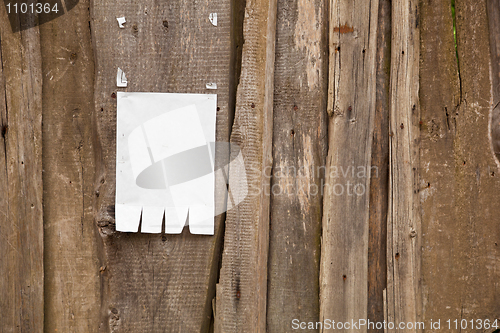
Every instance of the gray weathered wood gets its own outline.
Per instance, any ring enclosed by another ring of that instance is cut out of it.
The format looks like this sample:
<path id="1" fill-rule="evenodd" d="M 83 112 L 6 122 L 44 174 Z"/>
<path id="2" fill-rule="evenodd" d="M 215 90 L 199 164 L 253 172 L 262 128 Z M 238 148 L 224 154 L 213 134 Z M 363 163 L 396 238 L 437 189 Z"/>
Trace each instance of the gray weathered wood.
<path id="1" fill-rule="evenodd" d="M 377 39 L 376 74 L 376 103 L 371 162 L 372 175 L 370 185 L 370 204 L 368 254 L 368 300 L 367 319 L 373 322 L 384 322 L 384 302 L 383 293 L 387 286 L 387 268 L 386 264 L 387 230 L 388 190 L 389 142 L 389 97 L 390 71 L 391 14 L 391 0 L 379 0 Z M 369 327 L 367 332 L 383 332 L 383 329 Z"/>
<path id="2" fill-rule="evenodd" d="M 327 115 L 326 111 L 327 91 L 327 17 L 326 2 L 322 0 L 312 1 L 308 0 L 288 1 L 278 1 L 275 72 L 273 142 L 273 176 L 270 189 L 271 197 L 271 210 L 270 221 L 267 326 L 267 332 L 287 332 L 291 330 L 293 319 L 315 322 L 319 320 L 319 267 L 322 205 L 322 187 L 324 181 L 327 146 Z"/>
<path id="3" fill-rule="evenodd" d="M 453 32 L 453 20 L 450 2 L 428 3 L 422 1 L 420 16 L 421 47 L 420 92 L 421 117 L 420 124 L 421 141 L 420 148 L 420 180 L 416 191 L 420 193 L 422 215 L 422 272 L 424 308 L 423 317 L 426 321 L 440 319 L 444 320 L 461 318 L 460 294 L 457 287 L 458 278 L 465 272 L 458 273 L 463 269 L 457 267 L 460 263 L 455 260 L 456 249 L 460 248 L 460 240 L 455 237 L 459 218 L 456 213 L 456 154 L 458 150 L 455 146 L 455 142 L 458 138 L 456 124 L 459 117 L 460 93 L 460 83 Z"/>
<path id="4" fill-rule="evenodd" d="M 500 190 L 500 168 L 490 148 L 489 117 L 491 110 L 498 101 L 493 100 L 491 81 L 489 45 L 488 17 L 486 1 L 467 0 L 456 2 L 457 40 L 461 90 L 461 101 L 457 123 L 457 133 L 460 139 L 456 144 L 457 149 L 456 160 L 457 197 L 456 204 L 458 228 L 457 238 L 459 250 L 455 262 L 459 263 L 463 269 L 457 276 L 457 289 L 461 294 L 461 305 L 463 317 L 469 319 L 486 318 L 497 319 L 500 325 L 500 308 L 498 284 L 500 280 L 500 262 L 499 258 L 500 230 L 499 226 L 500 206 L 497 201 Z"/>
<path id="5" fill-rule="evenodd" d="M 500 2 L 493 0 L 487 0 L 487 10 L 489 25 L 490 48 L 491 58 L 490 64 L 491 68 L 491 85 L 492 87 L 491 92 L 494 105 L 491 114 L 491 124 L 492 148 L 498 161 L 500 161 L 500 104 L 498 103 L 500 100 Z"/>
<path id="6" fill-rule="evenodd" d="M 388 320 L 397 324 L 418 321 L 421 317 L 420 270 L 421 251 L 420 247 L 421 233 L 418 187 L 419 157 L 419 125 L 418 78 L 419 58 L 418 1 L 392 1 L 391 77 L 390 92 L 390 143 L 389 190 L 387 263 L 388 275 L 387 288 Z M 421 331 L 414 328 L 404 331 L 415 332 Z M 386 330 L 395 333 L 395 328 Z"/>
<path id="7" fill-rule="evenodd" d="M 327 170 L 324 194 L 324 205 L 320 284 L 320 320 L 329 319 L 343 322 L 367 318 L 367 299 L 369 200 L 371 156 L 376 99 L 376 65 L 378 1 L 354 1 L 346 2 L 334 0 L 330 4 L 330 72 L 328 100 L 329 126 L 329 148 L 327 160 Z"/>
<path id="8" fill-rule="evenodd" d="M 103 273 L 103 301 L 101 331 L 106 332 L 203 332 L 208 331 L 212 314 L 212 300 L 215 294 L 221 232 L 222 217 L 216 219 L 215 236 L 191 235 L 186 228 L 181 235 L 152 235 L 114 232 L 114 225 L 116 100 L 112 97 L 116 90 L 116 73 L 118 66 L 125 71 L 129 84 L 125 91 L 139 91 L 185 93 L 215 93 L 205 89 L 206 82 L 217 82 L 218 106 L 216 140 L 228 142 L 229 125 L 228 121 L 230 45 L 230 3 L 226 1 L 206 1 L 197 2 L 182 0 L 159 2 L 149 0 L 140 2 L 116 1 L 94 1 L 91 8 L 93 41 L 96 57 L 95 111 L 97 115 L 97 133 L 99 141 L 96 151 L 98 158 L 96 188 L 99 192 L 97 218 L 103 240 L 106 268 Z M 218 26 L 214 27 L 208 19 L 211 12 L 218 13 Z M 127 22 L 124 29 L 119 29 L 116 19 L 125 15 Z"/>
<path id="9" fill-rule="evenodd" d="M 248 195 L 241 204 L 227 213 L 226 227 L 220 281 L 217 288 L 217 305 L 215 321 L 215 332 L 266 332 L 266 322 L 267 263 L 269 234 L 269 196 L 270 172 L 272 161 L 273 94 L 276 19 L 277 1 L 247 0 L 243 29 L 244 43 L 242 53 L 241 75 L 237 91 L 235 118 L 231 136 L 231 142 L 240 146 L 244 158 L 249 190 Z M 237 170 L 231 169 L 229 177 L 241 177 Z"/>
<path id="10" fill-rule="evenodd" d="M 500 314 L 497 283 L 499 279 L 498 248 L 500 233 L 497 222 L 500 211 L 496 197 L 500 191 L 499 166 L 492 149 L 490 140 L 495 138 L 495 124 L 490 117 L 492 109 L 496 106 L 498 93 L 498 52 L 495 46 L 498 30 L 494 28 L 498 18 L 498 2 L 474 1 L 459 1 L 456 8 L 457 52 L 454 47 L 451 10 L 447 4 L 422 6 L 422 66 L 420 72 L 421 81 L 422 135 L 420 198 L 422 203 L 423 251 L 422 271 L 424 304 L 424 319 L 459 320 L 463 319 L 468 322 L 468 332 L 473 319 L 486 318 L 492 321 Z M 464 331 L 452 323 L 451 332 Z M 491 40 L 491 61 L 489 52 Z"/>
<path id="11" fill-rule="evenodd" d="M 100 262 L 98 254 L 100 242 L 94 217 L 95 190 L 94 131 L 95 120 L 93 96 L 94 68 L 94 60 L 90 37 L 88 1 L 80 1 L 77 6 L 57 19 L 40 26 L 40 31 L 43 79 L 43 149 L 45 276 L 45 332 L 98 332 L 100 320 L 101 289 L 100 282 Z"/>
<path id="12" fill-rule="evenodd" d="M 43 306 L 43 217 L 42 200 L 42 132 L 41 128 L 42 114 L 42 79 L 39 32 L 37 27 L 13 34 L 7 16 L 6 9 L 3 3 L 0 7 L 0 82 L 0 185 L 2 191 L 0 202 L 0 327 L 0 332 L 42 332 L 44 319 Z"/>

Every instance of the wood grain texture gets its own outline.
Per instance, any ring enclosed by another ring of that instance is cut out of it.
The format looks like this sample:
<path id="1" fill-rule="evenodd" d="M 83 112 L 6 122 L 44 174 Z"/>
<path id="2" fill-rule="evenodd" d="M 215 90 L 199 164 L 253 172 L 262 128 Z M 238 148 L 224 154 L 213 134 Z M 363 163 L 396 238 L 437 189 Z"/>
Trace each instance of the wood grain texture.
<path id="1" fill-rule="evenodd" d="M 376 70 L 377 26 L 378 14 L 378 1 L 352 1 L 348 2 L 332 0 L 330 4 L 330 64 L 328 101 L 329 125 L 329 148 L 327 160 L 327 170 L 324 194 L 324 205 L 320 283 L 320 320 L 327 319 L 344 322 L 367 318 L 367 299 L 369 199 L 371 156 L 376 99 Z"/>
<path id="2" fill-rule="evenodd" d="M 327 3 L 322 0 L 303 0 L 293 1 L 279 0 L 278 5 L 276 40 L 276 54 L 274 84 L 273 159 L 273 175 L 270 188 L 271 198 L 270 234 L 269 242 L 267 326 L 267 332 L 286 332 L 292 329 L 292 320 L 296 318 L 302 321 L 319 321 L 319 268 L 322 204 L 322 187 L 324 181 L 327 146 L 327 115 L 326 111 L 327 91 Z"/>
<path id="3" fill-rule="evenodd" d="M 384 322 L 384 302 L 383 293 L 387 286 L 387 225 L 388 191 L 389 141 L 389 97 L 390 75 L 390 61 L 391 53 L 390 49 L 391 35 L 391 0 L 379 0 L 377 39 L 376 72 L 376 101 L 371 161 L 372 176 L 370 184 L 370 191 L 368 257 L 368 298 L 367 319 L 373 322 Z M 368 327 L 368 332 L 383 332 L 383 329 Z"/>
<path id="4" fill-rule="evenodd" d="M 456 213 L 457 199 L 456 154 L 459 153 L 455 143 L 458 139 L 457 134 L 457 123 L 461 98 L 460 83 L 453 31 L 453 18 L 450 2 L 429 3 L 421 2 L 420 25 L 421 39 L 420 96 L 421 114 L 420 131 L 421 135 L 420 156 L 420 179 L 417 190 L 419 193 L 422 212 L 422 271 L 423 297 L 425 305 L 422 319 L 445 320 L 452 318 L 461 318 L 461 299 L 460 290 L 457 285 L 461 263 L 456 260 L 457 251 L 461 246 L 461 240 L 456 237 L 462 222 Z M 428 330 L 434 333 L 438 330 Z"/>
<path id="5" fill-rule="evenodd" d="M 2 4 L 0 10 L 0 187 L 2 191 L 0 202 L 0 314 L 0 332 L 42 332 L 44 319 L 43 306 L 43 248 L 42 165 L 42 79 L 39 32 L 37 27 L 13 34 L 5 8 Z M 18 24 L 24 25 L 30 22 L 22 21 Z"/>
<path id="6" fill-rule="evenodd" d="M 269 193 L 264 189 L 269 188 L 272 162 L 273 94 L 276 19 L 277 1 L 248 0 L 246 4 L 243 32 L 244 41 L 242 53 L 241 74 L 237 92 L 235 119 L 231 135 L 231 142 L 240 146 L 244 159 L 249 190 L 248 195 L 238 206 L 227 213 L 224 247 L 220 279 L 217 289 L 217 303 L 215 322 L 215 332 L 266 332 L 267 269 L 269 230 Z M 229 177 L 243 177 L 231 168 Z"/>
<path id="7" fill-rule="evenodd" d="M 189 93 L 215 93 L 205 89 L 206 82 L 217 82 L 218 106 L 220 110 L 217 114 L 217 140 L 227 142 L 230 125 L 228 121 L 230 48 L 230 1 L 206 1 L 197 2 L 182 0 L 159 2 L 149 0 L 140 2 L 120 1 L 94 1 L 91 8 L 93 41 L 96 58 L 95 111 L 97 115 L 97 173 L 96 188 L 100 193 L 97 205 L 97 219 L 104 244 L 105 266 L 103 278 L 102 332 L 208 332 L 212 313 L 212 300 L 215 295 L 222 217 L 215 219 L 215 236 L 203 236 L 191 235 L 186 228 L 181 235 L 153 235 L 115 232 L 114 227 L 116 104 L 116 72 L 118 67 L 124 70 L 129 82 L 126 91 Z M 218 26 L 214 27 L 208 19 L 211 12 L 218 13 Z M 124 29 L 119 29 L 116 17 L 125 16 L 127 21 Z"/>
<path id="8" fill-rule="evenodd" d="M 443 225 L 443 232 L 449 233 L 449 240 L 441 246 L 451 253 L 451 271 L 449 283 L 454 286 L 449 310 L 464 319 L 488 318 L 492 320 L 499 317 L 500 307 L 498 287 L 500 262 L 499 255 L 500 230 L 498 224 L 500 213 L 497 197 L 500 190 L 499 168 L 491 148 L 489 124 L 491 110 L 497 103 L 493 99 L 491 74 L 490 57 L 489 35 L 487 7 L 486 1 L 467 1 L 456 2 L 457 47 L 460 84 L 460 102 L 455 114 L 456 122 L 456 136 L 454 142 L 454 186 L 453 190 L 454 208 L 449 214 L 455 213 L 453 224 Z M 447 196 L 449 201 L 450 192 L 434 193 L 434 196 Z M 426 313 L 430 313 L 436 308 L 426 306 Z M 430 281 L 424 285 L 429 288 Z M 425 237 L 434 237 L 430 233 Z"/>
<path id="9" fill-rule="evenodd" d="M 98 252 L 101 243 L 94 217 L 95 192 L 94 185 L 95 172 L 94 139 L 95 120 L 93 94 L 94 72 L 94 64 L 89 23 L 89 1 L 80 1 L 77 6 L 57 19 L 40 26 L 43 79 L 43 146 L 44 189 L 45 301 L 45 332 L 99 332 L 101 295 L 100 284 L 100 263 Z"/>
<path id="10" fill-rule="evenodd" d="M 388 235 L 387 258 L 388 279 L 387 284 L 388 320 L 396 324 L 415 322 L 421 318 L 421 282 L 420 275 L 421 247 L 421 228 L 418 190 L 419 154 L 419 123 L 420 119 L 418 97 L 419 54 L 418 1 L 392 1 L 391 77 L 390 90 L 390 170 L 388 221 L 387 231 Z M 408 328 L 406 332 L 420 332 L 420 329 Z M 386 332 L 396 332 L 395 328 Z"/>
<path id="11" fill-rule="evenodd" d="M 489 24 L 490 49 L 491 59 L 490 63 L 491 69 L 490 67 L 491 74 L 490 74 L 492 90 L 491 91 L 494 105 L 490 117 L 490 128 L 493 151 L 500 165 L 500 104 L 498 103 L 500 100 L 500 2 L 493 0 L 487 0 L 487 12 Z"/>

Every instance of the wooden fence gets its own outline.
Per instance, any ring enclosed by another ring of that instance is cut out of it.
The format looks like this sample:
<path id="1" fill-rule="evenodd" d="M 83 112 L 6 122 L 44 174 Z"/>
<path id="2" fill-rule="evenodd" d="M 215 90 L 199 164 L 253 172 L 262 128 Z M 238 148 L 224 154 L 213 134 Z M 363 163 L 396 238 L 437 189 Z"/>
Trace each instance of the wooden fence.
<path id="1" fill-rule="evenodd" d="M 326 331 L 334 319 L 337 331 L 396 332 L 389 324 L 403 325 L 403 332 L 497 332 L 500 327 L 500 162 L 500 0 L 269 0 L 61 1 L 67 13 L 40 25 L 8 13 L 7 0 L 0 7 L 0 189 L 0 332 L 259 332 Z M 239 144 L 244 156 L 249 186 L 260 194 L 247 197 L 239 206 L 215 218 L 215 236 L 191 235 L 186 229 L 181 235 L 128 233 L 115 232 L 116 91 L 207 93 L 206 82 L 218 83 L 217 141 Z M 129 79 L 128 88 L 116 88 L 116 68 L 121 67 Z M 364 320 L 388 325 L 346 327 Z M 116 17 L 126 16 L 125 28 L 119 30 Z M 209 13 L 218 13 L 217 27 L 209 22 Z"/>

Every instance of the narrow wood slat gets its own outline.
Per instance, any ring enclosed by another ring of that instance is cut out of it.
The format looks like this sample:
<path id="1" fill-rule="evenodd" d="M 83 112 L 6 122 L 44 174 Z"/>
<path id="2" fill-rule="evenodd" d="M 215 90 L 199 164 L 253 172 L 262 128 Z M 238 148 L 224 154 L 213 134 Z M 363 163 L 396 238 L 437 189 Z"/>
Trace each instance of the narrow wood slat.
<path id="1" fill-rule="evenodd" d="M 391 28 L 392 24 L 391 17 L 391 0 L 379 0 L 377 39 L 376 71 L 376 107 L 375 112 L 371 162 L 372 174 L 370 185 L 370 205 L 368 255 L 368 300 L 367 319 L 373 322 L 384 322 L 384 302 L 383 293 L 387 286 L 387 225 L 388 191 L 389 141 L 389 96 L 390 74 L 390 56 Z M 383 332 L 383 328 L 368 327 L 368 332 Z"/>
<path id="2" fill-rule="evenodd" d="M 500 161 L 500 104 L 497 103 L 500 101 L 500 2 L 493 0 L 487 0 L 487 10 L 489 25 L 491 63 L 491 81 L 492 89 L 493 109 L 491 115 L 491 124 L 492 148 L 498 161 Z"/>
<path id="3" fill-rule="evenodd" d="M 235 118 L 231 136 L 231 142 L 240 146 L 244 159 L 248 184 L 248 195 L 241 204 L 227 213 L 226 227 L 220 281 L 217 288 L 217 305 L 215 321 L 215 332 L 266 332 L 266 322 L 267 263 L 269 234 L 269 192 L 264 189 L 269 188 L 272 159 L 273 95 L 275 47 L 276 13 L 277 1 L 247 0 L 243 28 L 244 41 L 242 55 L 241 75 L 237 91 Z M 242 177 L 237 170 L 231 169 L 229 178 Z"/>
<path id="4" fill-rule="evenodd" d="M 376 99 L 376 65 L 378 1 L 341 1 L 333 0 L 330 4 L 330 72 L 328 100 L 329 126 L 329 145 L 324 201 L 323 229 L 321 255 L 320 294 L 320 318 L 346 322 L 356 321 L 367 317 L 367 299 L 369 200 L 371 156 Z"/>
<path id="5" fill-rule="evenodd" d="M 212 300 L 215 295 L 220 242 L 222 216 L 215 220 L 215 236 L 191 235 L 187 229 L 180 235 L 154 235 L 114 232 L 114 223 L 116 107 L 116 74 L 118 66 L 125 72 L 128 82 L 127 91 L 186 93 L 218 93 L 217 140 L 227 142 L 229 133 L 229 84 L 231 7 L 229 2 L 221 0 L 196 2 L 185 0 L 160 2 L 149 0 L 139 2 L 117 1 L 94 1 L 91 8 L 93 41 L 96 57 L 95 111 L 97 115 L 97 134 L 100 142 L 95 151 L 98 157 L 96 187 L 99 192 L 97 218 L 104 244 L 105 262 L 106 268 L 103 273 L 103 291 L 102 326 L 104 331 L 130 332 L 204 332 L 208 330 L 212 314 Z M 213 26 L 209 20 L 209 13 L 218 13 L 218 27 Z M 115 18 L 125 16 L 127 22 L 124 29 L 119 29 Z M 217 90 L 207 90 L 205 85 L 210 82 L 217 83 Z"/>
<path id="6" fill-rule="evenodd" d="M 457 291 L 457 284 L 459 276 L 455 251 L 461 246 L 456 236 L 461 222 L 456 213 L 456 200 L 457 184 L 455 180 L 456 168 L 456 154 L 460 152 L 454 144 L 458 140 L 457 121 L 459 117 L 460 93 L 460 83 L 453 31 L 453 21 L 451 2 L 428 3 L 422 1 L 420 17 L 421 49 L 420 88 L 421 121 L 419 129 L 421 134 L 419 180 L 417 191 L 420 196 L 422 215 L 422 262 L 423 298 L 426 305 L 423 312 L 423 319 L 428 322 L 431 318 L 435 321 L 461 318 L 460 295 Z"/>
<path id="7" fill-rule="evenodd" d="M 0 319 L 0 332 L 42 332 L 44 319 L 43 308 L 43 255 L 42 154 L 42 79 L 39 32 L 37 27 L 13 34 L 8 20 L 5 6 L 0 5 L 0 88 L 0 187 L 2 191 L 0 198 Z"/>
<path id="8" fill-rule="evenodd" d="M 399 323 L 415 322 L 421 318 L 420 257 L 421 228 L 418 190 L 419 144 L 419 130 L 420 110 L 418 100 L 419 36 L 418 23 L 418 1 L 392 1 L 391 77 L 390 92 L 390 170 L 388 221 L 387 267 L 388 271 L 387 301 L 388 321 L 395 323 L 394 328 L 388 328 L 387 332 L 395 332 Z M 416 332 L 421 330 L 413 328 L 404 331 Z"/>
<path id="9" fill-rule="evenodd" d="M 90 17 L 88 9 L 89 1 L 80 1 L 77 6 L 57 19 L 46 23 L 40 27 L 43 80 L 43 149 L 45 274 L 45 332 L 98 332 L 100 321 L 100 307 L 101 299 L 99 245 L 100 241 L 94 217 L 95 187 L 94 131 L 95 120 L 93 94 L 94 72 L 94 61 L 89 22 Z"/>
<path id="10" fill-rule="evenodd" d="M 439 236 L 429 232 L 424 235 L 425 244 L 432 244 L 428 252 L 435 250 L 444 253 L 443 257 L 436 256 L 432 266 L 423 261 L 424 277 L 431 275 L 434 266 L 444 266 L 449 269 L 434 280 L 424 280 L 424 288 L 429 290 L 425 309 L 426 317 L 438 317 L 453 316 L 468 322 L 467 330 L 452 325 L 450 332 L 471 331 L 471 320 L 483 318 L 493 321 L 499 318 L 500 310 L 498 284 L 500 277 L 499 245 L 500 241 L 498 193 L 500 193 L 499 165 L 495 157 L 491 143 L 491 129 L 498 125 L 491 122 L 492 109 L 496 106 L 498 72 L 494 72 L 496 65 L 490 64 L 497 59 L 494 51 L 490 56 L 490 41 L 498 31 L 489 29 L 489 24 L 496 20 L 494 11 L 487 12 L 487 1 L 456 1 L 457 60 L 460 95 L 457 108 L 448 121 L 455 134 L 453 142 L 453 159 L 450 167 L 453 171 L 453 178 L 443 179 L 453 184 L 441 191 L 428 192 L 428 197 L 433 197 L 437 201 L 446 201 L 450 207 L 444 206 L 438 212 L 451 215 L 449 222 L 442 218 L 431 221 L 439 225 L 432 228 L 445 235 Z M 434 294 L 439 287 L 444 284 L 451 287 L 446 288 L 444 293 Z M 441 303 L 450 309 L 444 310 L 437 308 Z M 434 167 L 433 173 L 438 174 L 442 169 Z M 426 209 L 423 216 L 435 213 Z M 491 333 L 495 328 L 483 329 Z M 438 243 L 439 237 L 444 238 L 442 243 Z M 430 180 L 424 179 L 432 186 Z M 439 153 L 444 155 L 442 148 Z"/>
<path id="11" fill-rule="evenodd" d="M 319 270 L 322 200 L 322 187 L 324 181 L 327 146 L 327 115 L 326 111 L 327 81 L 327 17 L 326 2 L 322 0 L 301 0 L 295 1 L 279 0 L 278 5 L 275 72 L 273 142 L 273 176 L 270 189 L 271 197 L 271 205 L 267 321 L 267 331 L 272 332 L 286 332 L 292 330 L 292 319 L 315 322 L 319 320 Z"/>

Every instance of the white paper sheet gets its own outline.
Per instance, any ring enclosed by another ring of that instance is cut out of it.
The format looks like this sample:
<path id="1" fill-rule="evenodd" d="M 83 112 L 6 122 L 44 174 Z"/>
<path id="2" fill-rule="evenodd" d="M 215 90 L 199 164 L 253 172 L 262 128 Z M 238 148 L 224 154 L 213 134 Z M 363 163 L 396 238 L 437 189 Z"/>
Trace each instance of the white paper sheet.
<path id="1" fill-rule="evenodd" d="M 215 94 L 185 94 L 117 92 L 117 152 L 115 217 L 117 231 L 130 232 L 137 232 L 141 221 L 141 232 L 150 233 L 161 233 L 163 219 L 165 219 L 165 233 L 181 233 L 188 220 L 190 233 L 213 235 L 216 210 L 214 198 L 215 188 L 215 172 L 222 173 L 222 168 L 214 172 L 215 134 L 217 98 Z M 233 160 L 243 166 L 241 155 Z M 219 183 L 218 189 L 226 188 Z M 242 184 L 246 187 L 246 177 Z M 226 210 L 227 205 L 221 208 Z"/>

